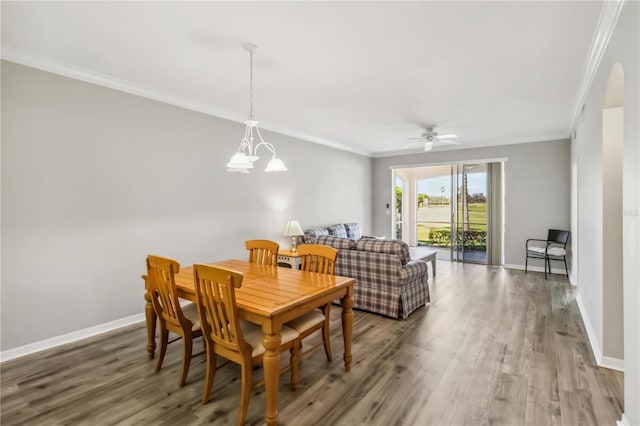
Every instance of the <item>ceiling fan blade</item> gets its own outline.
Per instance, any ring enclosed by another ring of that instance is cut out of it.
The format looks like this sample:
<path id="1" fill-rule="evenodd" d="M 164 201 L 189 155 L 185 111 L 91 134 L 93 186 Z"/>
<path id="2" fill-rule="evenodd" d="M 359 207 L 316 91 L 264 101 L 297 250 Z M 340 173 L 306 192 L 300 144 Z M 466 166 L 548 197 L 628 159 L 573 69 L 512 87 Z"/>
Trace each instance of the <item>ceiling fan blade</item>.
<path id="1" fill-rule="evenodd" d="M 444 135 L 440 135 L 439 134 L 438 139 L 453 139 L 457 138 L 457 135 L 453 134 L 448 134 Z"/>
<path id="2" fill-rule="evenodd" d="M 401 146 L 404 147 L 412 145 L 416 145 L 424 142 L 424 139 L 420 138 L 408 138 L 411 139 L 417 139 L 417 140 L 409 142 L 406 143 Z"/>
<path id="3" fill-rule="evenodd" d="M 441 141 L 439 137 L 439 142 L 445 144 L 455 145 L 459 145 L 463 143 L 462 142 L 458 140 L 446 139 L 442 140 Z"/>

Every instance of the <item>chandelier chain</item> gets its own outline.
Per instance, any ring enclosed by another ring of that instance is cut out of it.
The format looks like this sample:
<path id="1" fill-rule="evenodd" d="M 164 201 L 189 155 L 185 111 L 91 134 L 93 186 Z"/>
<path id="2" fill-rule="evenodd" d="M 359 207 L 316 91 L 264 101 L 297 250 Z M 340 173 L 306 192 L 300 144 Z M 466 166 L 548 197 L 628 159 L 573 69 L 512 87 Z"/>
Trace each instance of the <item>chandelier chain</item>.
<path id="1" fill-rule="evenodd" d="M 250 51 L 250 103 L 250 120 L 253 120 L 253 51 Z"/>

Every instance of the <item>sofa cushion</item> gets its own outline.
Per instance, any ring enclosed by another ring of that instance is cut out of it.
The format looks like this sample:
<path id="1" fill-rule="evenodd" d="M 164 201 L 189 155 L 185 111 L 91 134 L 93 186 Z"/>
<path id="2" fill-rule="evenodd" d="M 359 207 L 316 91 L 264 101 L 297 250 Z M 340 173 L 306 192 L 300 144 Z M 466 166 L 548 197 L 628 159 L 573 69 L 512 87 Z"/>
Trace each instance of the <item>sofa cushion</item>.
<path id="1" fill-rule="evenodd" d="M 388 254 L 397 255 L 402 265 L 405 265 L 410 259 L 410 254 L 408 245 L 404 242 L 400 240 L 388 240 L 366 239 L 360 239 L 357 244 L 357 250 Z"/>
<path id="2" fill-rule="evenodd" d="M 345 224 L 337 224 L 327 228 L 328 231 L 330 235 L 346 238 L 348 237 L 346 229 L 344 225 Z"/>
<path id="3" fill-rule="evenodd" d="M 356 241 L 360 239 L 362 236 L 361 228 L 359 223 L 348 223 L 344 225 L 347 235 L 347 237 L 351 239 Z"/>
<path id="4" fill-rule="evenodd" d="M 316 238 L 316 244 L 326 245 L 339 250 L 348 250 L 355 249 L 356 243 L 354 240 L 347 238 L 330 235 L 325 236 L 320 236 Z"/>
<path id="5" fill-rule="evenodd" d="M 305 230 L 304 238 L 304 242 L 309 244 L 313 244 L 316 243 L 316 238 L 323 235 L 330 235 L 328 230 L 325 228 L 313 228 Z"/>

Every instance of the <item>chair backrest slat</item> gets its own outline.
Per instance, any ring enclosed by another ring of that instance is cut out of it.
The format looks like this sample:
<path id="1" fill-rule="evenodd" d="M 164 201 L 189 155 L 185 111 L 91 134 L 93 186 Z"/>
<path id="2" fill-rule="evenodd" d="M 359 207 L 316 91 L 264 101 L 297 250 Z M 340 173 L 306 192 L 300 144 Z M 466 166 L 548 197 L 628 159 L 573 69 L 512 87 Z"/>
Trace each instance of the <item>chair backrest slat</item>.
<path id="1" fill-rule="evenodd" d="M 243 337 L 236 305 L 235 288 L 241 287 L 243 278 L 242 274 L 238 272 L 213 266 L 196 264 L 194 268 L 194 279 L 197 303 L 203 333 L 215 344 L 225 348 L 240 355 L 245 348 L 246 344 Z"/>
<path id="2" fill-rule="evenodd" d="M 328 246 L 316 244 L 305 244 L 298 247 L 298 253 L 302 258 L 301 270 L 333 275 L 335 274 L 335 264 L 338 254 L 338 250 Z"/>
<path id="3" fill-rule="evenodd" d="M 249 253 L 249 262 L 266 265 L 277 266 L 277 259 L 279 248 L 279 244 L 269 240 L 248 240 L 244 243 Z"/>

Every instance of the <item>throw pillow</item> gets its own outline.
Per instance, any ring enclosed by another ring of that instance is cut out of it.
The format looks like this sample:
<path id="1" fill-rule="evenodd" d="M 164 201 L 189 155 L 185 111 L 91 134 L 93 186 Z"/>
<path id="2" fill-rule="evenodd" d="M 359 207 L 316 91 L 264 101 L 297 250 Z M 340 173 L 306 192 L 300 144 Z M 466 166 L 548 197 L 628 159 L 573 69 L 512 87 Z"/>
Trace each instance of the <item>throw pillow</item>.
<path id="1" fill-rule="evenodd" d="M 360 239 L 362 235 L 361 229 L 359 223 L 346 223 L 348 224 L 344 224 L 345 230 L 346 228 L 347 237 L 351 239 L 356 241 Z"/>
<path id="2" fill-rule="evenodd" d="M 305 230 L 304 238 L 304 242 L 310 244 L 312 244 L 316 243 L 316 238 L 323 235 L 329 235 L 329 231 L 325 228 L 313 228 Z"/>
<path id="3" fill-rule="evenodd" d="M 346 238 L 348 237 L 344 224 L 337 224 L 327 228 L 328 231 L 330 235 Z"/>

